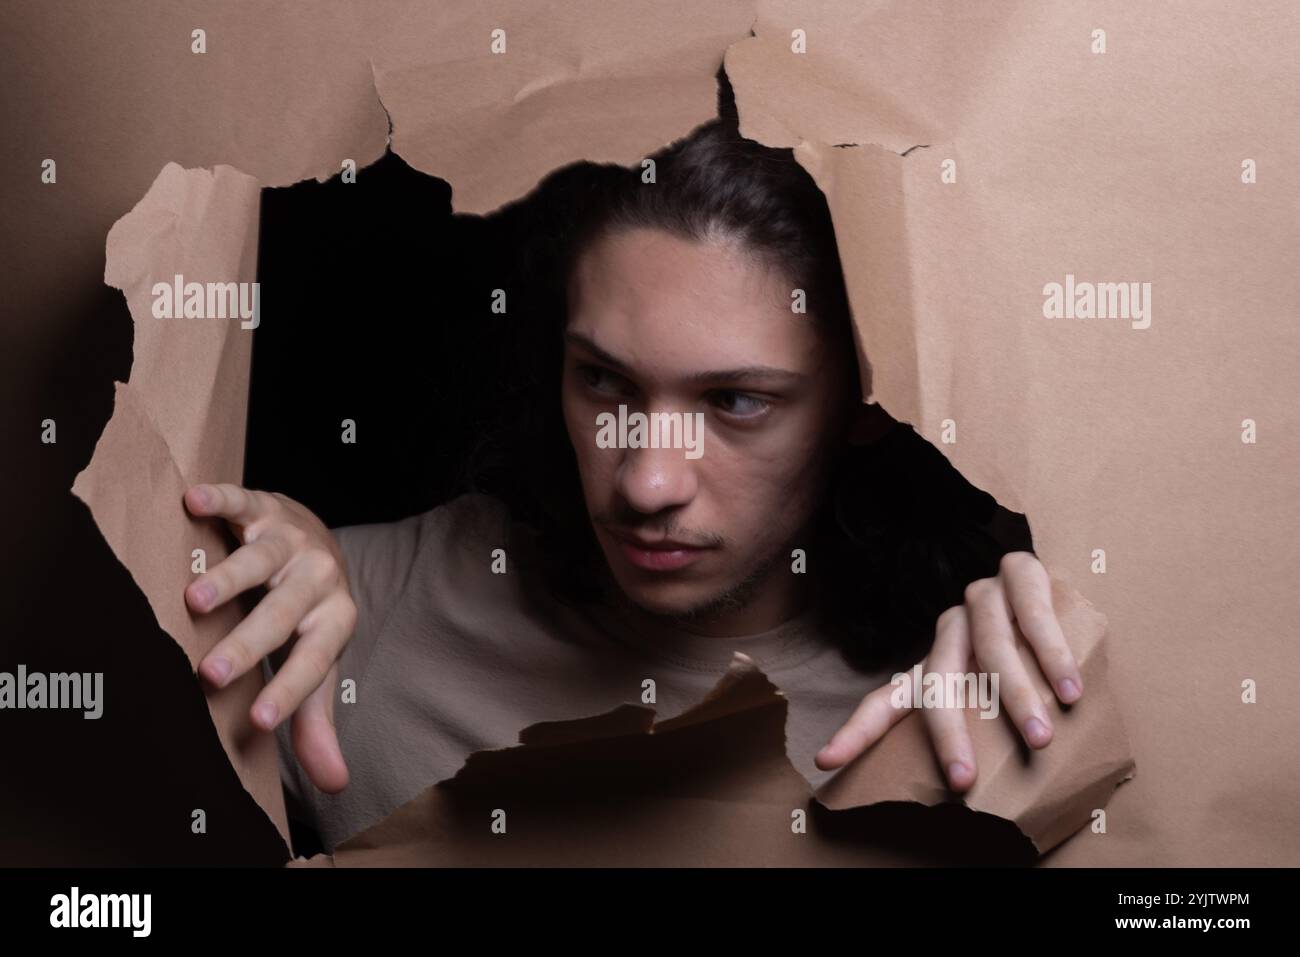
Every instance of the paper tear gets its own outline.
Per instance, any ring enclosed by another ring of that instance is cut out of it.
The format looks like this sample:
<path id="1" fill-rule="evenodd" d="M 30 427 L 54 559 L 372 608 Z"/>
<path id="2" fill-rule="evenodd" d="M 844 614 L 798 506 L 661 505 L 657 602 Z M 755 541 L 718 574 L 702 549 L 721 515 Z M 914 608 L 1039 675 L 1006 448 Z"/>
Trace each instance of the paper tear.
<path id="1" fill-rule="evenodd" d="M 835 811 L 816 806 L 810 786 L 786 757 L 784 729 L 789 704 L 783 695 L 746 655 L 736 652 L 726 674 L 702 701 L 675 718 L 649 722 L 653 709 L 630 705 L 574 722 L 552 722 L 524 729 L 519 746 L 475 752 L 454 776 L 430 788 L 376 824 L 323 855 L 291 861 L 288 867 L 457 866 L 678 866 L 706 861 L 713 866 L 862 866 L 944 862 L 944 844 L 981 846 L 984 859 L 1025 860 L 1018 832 L 990 829 L 988 815 L 950 805 L 920 817 L 882 800 L 876 818 L 864 818 L 859 807 Z M 894 827 L 885 831 L 877 822 L 887 817 Z"/>
<path id="2" fill-rule="evenodd" d="M 985 720 L 973 711 L 965 713 L 978 767 L 977 782 L 963 798 L 969 808 L 1012 821 L 1044 854 L 1090 821 L 1092 811 L 1105 806 L 1116 786 L 1132 777 L 1135 767 L 1120 710 L 1107 680 L 1104 635 L 1107 620 L 1083 598 L 1059 580 L 1052 580 L 1053 606 L 1069 645 L 1079 663 L 1086 695 L 1069 709 L 1061 707 L 1021 638 L 1021 655 L 1054 729 L 1053 743 L 1041 751 L 1029 751 L 1006 719 Z M 821 787 L 816 797 L 831 810 L 902 799 L 932 805 L 950 798 L 938 764 L 929 754 L 930 740 L 921 718 L 914 713 L 904 718 L 872 749 Z"/>
<path id="3" fill-rule="evenodd" d="M 203 548 L 210 568 L 229 554 L 226 542 L 211 523 L 194 522 L 185 512 L 181 497 L 193 481 L 241 482 L 251 340 L 236 319 L 155 318 L 152 311 L 154 283 L 182 275 L 185 282 L 252 282 L 255 278 L 259 184 L 252 178 L 224 165 L 212 170 L 186 170 L 168 163 L 139 203 L 112 227 L 106 245 L 105 282 L 123 290 L 134 322 L 134 359 L 128 383 L 116 383 L 114 411 L 86 468 L 76 478 L 72 490 L 87 506 L 108 543 L 147 598 L 161 627 L 179 644 L 193 667 L 243 616 L 234 602 L 195 618 L 185 606 L 183 592 L 191 580 L 192 550 Z M 257 669 L 206 698 L 216 732 L 243 786 L 277 827 L 288 847 L 289 833 L 273 738 L 254 729 L 247 714 L 263 682 Z"/>
<path id="4" fill-rule="evenodd" d="M 134 209 L 115 223 L 106 243 L 105 282 L 124 292 L 134 323 L 134 357 L 129 384 L 119 384 L 114 414 L 73 489 L 146 596 L 160 624 L 182 648 L 193 665 L 238 622 L 233 606 L 193 619 L 182 601 L 192 547 L 205 547 L 211 566 L 226 556 L 224 541 L 186 515 L 180 498 L 190 483 L 242 481 L 250 351 L 248 333 L 227 321 L 153 318 L 152 285 L 181 274 L 186 282 L 254 282 L 260 182 L 229 166 L 188 170 L 169 162 Z M 517 63 L 492 58 L 487 44 L 491 28 L 508 21 L 517 37 L 555 28 L 548 11 L 521 4 L 391 5 L 383 16 L 361 17 L 360 28 L 371 32 L 370 91 L 387 117 L 387 143 L 401 143 L 411 162 L 456 184 L 458 209 L 481 212 L 516 197 L 557 166 L 582 159 L 633 161 L 709 118 L 715 110 L 717 50 L 749 29 L 751 4 L 731 1 L 691 15 L 695 31 L 642 30 L 609 5 L 588 0 L 573 35 L 544 44 L 523 60 L 534 65 L 593 38 L 597 77 L 581 79 L 582 69 L 562 69 L 525 99 L 584 121 L 560 136 L 536 123 L 504 133 L 520 118 L 500 72 L 484 73 L 483 67 Z M 240 780 L 288 842 L 288 829 L 272 737 L 252 732 L 246 712 L 261 685 L 260 675 L 249 675 L 207 699 L 214 725 Z M 296 157 L 273 156 L 273 169 L 306 160 L 318 182 L 335 175 L 343 157 L 330 155 L 324 140 L 307 144 Z M 371 141 L 375 116 L 344 101 L 350 122 L 342 138 L 354 143 Z M 666 26 L 695 8 L 680 1 L 657 9 Z M 519 134 L 531 140 L 528 149 L 497 147 Z M 637 124 L 622 121 L 629 103 L 644 112 Z M 478 71 L 464 69 L 466 49 L 474 49 Z M 377 158 L 363 150 L 358 166 Z"/>
<path id="5" fill-rule="evenodd" d="M 1294 342 L 1278 320 L 1297 298 L 1296 272 L 1260 250 L 1295 249 L 1296 199 L 1275 181 L 1262 181 L 1243 199 L 1223 191 L 1244 150 L 1258 147 L 1275 157 L 1295 154 L 1296 130 L 1277 128 L 1274 117 L 1294 105 L 1294 83 L 1250 92 L 1261 72 L 1221 70 L 1236 49 L 1260 49 L 1259 65 L 1297 62 L 1283 30 L 1260 31 L 1224 10 L 1198 6 L 1198 15 L 1170 19 L 1168 11 L 1114 10 L 1110 20 L 1151 56 L 1106 61 L 1118 65 L 1099 77 L 1073 51 L 1086 16 L 1061 6 L 1015 4 L 951 21 L 895 6 L 861 10 L 831 37 L 852 68 L 835 80 L 855 108 L 808 99 L 807 77 L 787 83 L 787 48 L 763 32 L 782 5 L 764 4 L 768 19 L 755 26 L 766 59 L 727 59 L 749 136 L 797 148 L 802 163 L 828 142 L 882 143 L 843 149 L 819 171 L 834 212 L 864 352 L 885 370 L 873 397 L 934 442 L 972 482 L 1033 519 L 1038 550 L 1054 574 L 1098 600 L 1111 617 L 1117 700 L 1123 700 L 1145 766 L 1140 785 L 1119 791 L 1118 841 L 1067 844 L 1053 863 L 1279 861 L 1296 852 L 1295 835 L 1271 835 L 1262 826 L 1217 843 L 1206 822 L 1230 766 L 1234 785 L 1254 775 L 1280 793 L 1295 789 L 1297 770 L 1279 730 L 1297 725 L 1293 698 L 1254 710 L 1201 707 L 1186 691 L 1238 680 L 1243 646 L 1253 664 L 1289 681 L 1296 670 L 1284 644 L 1297 609 L 1276 576 L 1299 564 L 1293 527 L 1276 519 L 1290 499 L 1283 482 L 1294 473 L 1294 447 L 1283 442 L 1244 452 L 1221 405 L 1230 394 L 1242 409 L 1269 412 L 1275 434 L 1290 434 L 1295 421 L 1276 385 L 1293 380 Z M 1051 264 L 1081 260 L 1112 271 L 1137 261 L 1174 285 L 1158 351 L 1128 340 L 1068 338 L 1061 329 L 1033 340 L 1017 322 L 1001 322 Z M 970 191 L 959 218 L 897 157 L 916 143 L 950 144 Z M 509 185 L 476 184 L 457 194 L 461 210 L 491 209 L 534 184 L 550 158 L 510 172 Z M 424 160 L 427 169 L 450 180 L 483 155 L 508 164 L 480 135 L 476 152 Z M 1141 157 L 1079 148 L 1098 136 L 1144 144 L 1164 179 L 1153 180 Z M 1151 90 L 1165 118 L 1143 133 L 1144 114 L 1120 110 L 1135 90 Z M 1086 562 L 1099 541 L 1124 559 L 1124 573 L 1093 577 Z M 1187 121 L 1222 99 L 1234 102 L 1232 130 Z M 934 422 L 956 416 L 964 439 L 951 447 L 937 441 Z M 1203 783 L 1198 740 L 1214 744 L 1211 787 Z M 1011 66 L 977 83 L 989 47 Z M 1293 23 L 1295 11 L 1268 4 L 1260 22 Z M 1069 87 L 1107 109 L 1069 111 Z M 809 26 L 846 8 L 830 3 L 803 16 Z M 1189 48 L 1203 56 L 1198 76 L 1178 65 Z M 666 138 L 657 132 L 625 150 L 635 157 Z M 1076 178 L 1053 189 L 1042 171 L 1068 171 Z M 1225 613 L 1208 593 L 1244 596 Z M 1027 807 L 1024 827 L 1051 834 Z M 1079 770 L 1114 773 L 1111 764 L 1080 762 Z M 1155 729 L 1185 736 L 1169 749 Z M 162 418 L 154 427 L 166 444 L 171 434 Z M 399 132 L 408 107 L 393 105 Z M 1238 74 L 1240 86 L 1212 86 Z M 886 281 L 873 289 L 866 269 Z M 938 67 L 907 71 L 909 61 Z M 864 209 L 882 217 L 861 223 Z M 937 796 L 921 782 L 922 800 Z"/>
<path id="6" fill-rule="evenodd" d="M 455 211 L 483 215 L 529 192 L 551 171 L 581 160 L 633 164 L 717 114 L 716 72 L 725 46 L 748 35 L 754 16 L 753 0 L 725 0 L 704 5 L 686 0 L 670 0 L 634 10 L 602 0 L 579 0 L 564 5 L 458 0 L 440 4 L 402 3 L 369 21 L 376 90 L 393 120 L 391 146 L 412 167 L 452 183 Z M 493 30 L 503 30 L 506 54 L 493 53 Z"/>
<path id="7" fill-rule="evenodd" d="M 1286 694 L 1267 709 L 1242 706 L 1241 683 L 1262 670 L 1286 688 L 1300 673 L 1285 637 L 1300 610 L 1300 597 L 1275 576 L 1300 564 L 1300 536 L 1288 516 L 1296 464 L 1294 404 L 1283 390 L 1299 369 L 1291 325 L 1300 284 L 1291 253 L 1300 243 L 1300 201 L 1285 177 L 1244 182 L 1243 167 L 1282 166 L 1300 150 L 1300 128 L 1276 120 L 1300 111 L 1300 15 L 1292 5 L 1265 2 L 1250 19 L 1214 3 L 1082 6 L 1062 3 L 816 4 L 764 0 L 754 37 L 730 48 L 726 58 L 745 135 L 792 149 L 828 194 L 864 361 L 870 356 L 875 400 L 938 447 L 968 480 L 1032 522 L 1036 551 L 1053 575 L 1097 601 L 1110 619 L 1112 675 L 1144 771 L 1109 807 L 1109 837 L 1069 842 L 1051 864 L 1293 864 L 1300 852 L 1299 830 L 1257 820 L 1248 837 L 1205 825 L 1214 801 L 1244 779 L 1267 781 L 1278 812 L 1300 786 L 1300 767 L 1286 750 L 1300 721 L 1300 700 Z M 1147 330 L 1122 322 L 1045 320 L 1041 291 L 1067 274 L 1153 283 L 1156 316 Z M 1274 441 L 1247 445 L 1241 438 L 1245 420 L 1272 423 Z M 902 162 L 890 153 L 916 143 L 942 144 Z M 807 54 L 790 55 L 790 29 L 807 33 Z M 1110 48 L 1095 50 L 1096 28 L 1104 27 Z M 879 143 L 882 147 L 830 148 L 840 142 Z M 956 427 L 956 442 L 941 439 L 946 422 Z"/>

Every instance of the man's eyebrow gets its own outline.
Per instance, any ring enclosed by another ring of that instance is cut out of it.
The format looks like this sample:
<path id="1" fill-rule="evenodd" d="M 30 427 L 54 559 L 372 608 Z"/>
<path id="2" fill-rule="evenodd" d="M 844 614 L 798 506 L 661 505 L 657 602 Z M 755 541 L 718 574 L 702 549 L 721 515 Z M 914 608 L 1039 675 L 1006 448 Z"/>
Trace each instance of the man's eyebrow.
<path id="1" fill-rule="evenodd" d="M 566 331 L 564 335 L 567 341 L 578 346 L 590 353 L 615 370 L 624 374 L 630 374 L 630 368 L 623 362 L 597 345 L 594 341 L 584 334 L 570 331 Z"/>
<path id="2" fill-rule="evenodd" d="M 693 374 L 688 377 L 688 381 L 703 384 L 715 382 L 752 382 L 796 384 L 806 380 L 807 376 L 802 373 L 768 366 L 755 365 L 723 370 L 711 370 Z"/>
<path id="3" fill-rule="evenodd" d="M 715 382 L 762 381 L 795 384 L 807 379 L 806 374 L 771 366 L 752 365 L 721 370 L 709 370 L 691 374 L 686 380 L 693 383 L 704 384 Z M 566 340 L 582 348 L 618 372 L 631 375 L 627 364 L 600 347 L 585 334 L 574 332 L 565 332 Z"/>

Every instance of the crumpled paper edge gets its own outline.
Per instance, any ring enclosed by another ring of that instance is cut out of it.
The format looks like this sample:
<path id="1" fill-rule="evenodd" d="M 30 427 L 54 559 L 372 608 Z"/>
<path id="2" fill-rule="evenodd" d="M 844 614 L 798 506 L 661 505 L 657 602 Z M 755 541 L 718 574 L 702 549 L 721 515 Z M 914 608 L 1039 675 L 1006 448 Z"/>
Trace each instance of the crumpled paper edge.
<path id="1" fill-rule="evenodd" d="M 746 793 L 746 798 L 771 811 L 758 816 L 770 825 L 793 809 L 819 803 L 833 816 L 867 805 L 837 800 L 832 787 L 815 791 L 789 761 L 784 731 L 788 720 L 787 698 L 746 654 L 735 651 L 729 669 L 702 699 L 675 717 L 657 720 L 654 708 L 629 703 L 587 718 L 536 723 L 520 732 L 518 745 L 474 751 L 454 775 L 429 787 L 373 825 L 342 841 L 333 851 L 291 861 L 289 867 L 326 867 L 510 865 L 513 851 L 499 856 L 491 839 L 483 841 L 486 820 L 475 817 L 472 825 L 456 813 L 456 788 L 462 784 L 479 795 L 500 780 L 503 798 L 513 785 L 535 800 L 538 777 L 554 766 L 561 767 L 564 759 L 550 754 L 575 746 L 591 746 L 587 762 L 603 768 L 595 750 L 640 738 L 696 728 L 737 716 L 746 721 L 747 758 L 762 774 L 768 793 Z M 962 804 L 970 811 L 1010 819 L 1040 854 L 1085 824 L 1095 802 L 1105 800 L 1127 769 L 1121 756 L 1117 766 L 1101 764 L 1077 770 L 1063 793 L 1067 804 L 1033 813 L 1037 802 L 1023 799 L 1023 779 L 1014 775 L 997 787 L 1004 774 L 998 766 L 984 770 L 985 794 L 1002 795 L 993 801 L 976 791 L 964 801 L 956 799 L 941 783 L 911 782 L 906 800 L 925 805 Z M 771 826 L 760 840 L 724 846 L 727 862 L 735 866 L 856 866 L 864 863 L 895 863 L 887 852 L 844 845 L 816 830 L 798 840 L 786 840 Z M 869 779 L 879 773 L 892 780 L 911 772 L 917 749 L 907 735 L 893 735 L 894 746 L 882 749 L 891 736 L 853 765 Z M 592 854 L 599 864 L 681 864 L 624 848 L 602 848 Z M 976 736 L 979 761 L 994 763 L 1005 735 Z M 1075 607 L 1066 615 L 1066 627 L 1078 637 L 1081 610 L 1084 624 L 1096 625 L 1100 617 Z M 869 803 L 900 801 L 898 782 L 883 785 Z M 759 712 L 780 708 L 780 738 L 764 742 L 773 730 Z M 1061 785 L 1060 774 L 1050 770 L 1036 772 L 1040 783 Z M 666 806 L 682 797 L 667 789 L 652 798 Z M 1021 814 L 1005 803 L 1018 798 L 1029 813 Z M 779 753 L 780 772 L 762 763 Z M 1093 715 L 1105 715 L 1103 700 L 1093 703 Z M 898 764 L 891 757 L 910 748 L 914 751 Z M 1097 650 L 1096 632 L 1080 636 Z M 723 793 L 736 782 L 724 777 Z M 574 859 L 561 848 L 565 865 Z M 1080 774 L 1087 785 L 1076 792 Z"/>
<path id="2" fill-rule="evenodd" d="M 132 558 L 132 529 L 140 527 L 135 518 L 137 513 L 125 511 L 121 499 L 113 505 L 105 492 L 110 483 L 107 478 L 114 473 L 104 464 L 113 458 L 116 449 L 121 447 L 121 434 L 132 431 L 145 436 L 151 433 L 156 440 L 153 458 L 155 473 L 172 486 L 181 486 L 186 480 L 185 472 L 168 449 L 162 430 L 153 423 L 131 384 L 119 385 L 114 417 L 120 428 L 112 428 L 114 421 L 105 430 L 91 463 L 74 484 L 74 492 L 91 508 L 92 514 L 114 551 L 127 567 L 148 598 L 163 627 L 183 646 L 193 665 L 202 657 L 202 649 L 184 636 L 185 628 L 177 622 L 166 598 L 161 595 L 151 576 L 139 570 L 140 560 Z M 282 795 L 260 797 L 253 792 L 262 790 L 248 781 L 249 761 L 261 765 L 261 759 L 248 754 L 250 742 L 235 731 L 215 709 L 214 701 L 210 699 L 214 721 L 225 748 L 246 787 L 273 820 L 283 836 L 287 836 L 287 827 L 283 821 Z M 247 700 L 243 702 L 245 712 L 252 695 L 240 688 Z M 167 461 L 173 465 L 170 471 L 157 463 Z M 130 476 L 117 474 L 115 480 L 129 480 Z M 160 180 L 174 164 L 170 164 L 160 176 Z M 241 683 L 237 683 L 227 692 L 234 692 Z M 133 367 L 132 380 L 139 378 Z M 140 320 L 134 307 L 133 318 Z M 267 750 L 273 752 L 267 737 Z M 105 480 L 96 481 L 102 473 Z M 252 694 L 256 694 L 256 687 L 252 687 Z M 146 513 L 145 520 L 153 518 Z"/>
<path id="3" fill-rule="evenodd" d="M 1004 713 L 989 721 L 968 710 L 967 720 L 978 767 L 976 784 L 961 798 L 966 807 L 1012 821 L 1043 855 L 1087 825 L 1094 811 L 1105 806 L 1118 785 L 1134 776 L 1136 767 L 1116 696 L 1106 678 L 1105 619 L 1089 602 L 1059 579 L 1052 579 L 1053 604 L 1067 641 L 1080 666 L 1085 692 L 1081 700 L 1066 708 L 1056 699 L 1022 638 L 1020 653 L 1055 731 L 1051 745 L 1037 752 L 1026 747 Z M 826 807 L 839 810 L 893 800 L 906 800 L 930 806 L 952 800 L 920 716 L 914 712 L 904 717 L 873 747 L 817 790 L 817 798 Z"/>
<path id="4" fill-rule="evenodd" d="M 243 614 L 233 601 L 205 616 L 192 617 L 183 601 L 193 550 L 202 547 L 211 567 L 230 552 L 213 523 L 195 521 L 186 514 L 181 497 L 194 480 L 240 482 L 250 349 L 238 325 L 214 326 L 229 319 L 156 319 L 150 310 L 150 286 L 179 272 L 196 281 L 253 281 L 256 258 L 257 181 L 229 167 L 188 171 L 173 163 L 165 166 L 140 202 L 114 225 L 106 241 L 105 283 L 123 291 L 133 319 L 135 357 L 128 383 L 115 382 L 114 410 L 86 467 L 76 477 L 71 492 L 86 505 L 107 543 L 146 597 L 161 628 L 182 648 L 194 670 L 207 651 L 236 625 Z M 205 698 L 217 736 L 242 786 L 274 824 L 288 848 L 289 831 L 274 739 L 254 728 L 247 712 L 264 684 L 260 670 L 256 669 Z M 164 413 L 175 413 L 175 405 L 197 405 L 227 418 L 226 441 L 212 459 L 200 454 L 183 467 L 158 420 L 159 402 L 167 403 Z M 177 348 L 187 351 L 187 375 L 170 381 L 184 396 L 160 395 L 149 374 L 180 360 Z M 191 245 L 183 240 L 203 234 L 228 255 L 224 264 L 199 242 Z M 211 409 L 225 387 L 238 398 L 234 410 Z M 219 383 L 220 377 L 234 373 L 236 383 Z M 229 271 L 231 262 L 239 264 L 236 276 Z M 165 502 L 171 511 L 158 514 Z"/>

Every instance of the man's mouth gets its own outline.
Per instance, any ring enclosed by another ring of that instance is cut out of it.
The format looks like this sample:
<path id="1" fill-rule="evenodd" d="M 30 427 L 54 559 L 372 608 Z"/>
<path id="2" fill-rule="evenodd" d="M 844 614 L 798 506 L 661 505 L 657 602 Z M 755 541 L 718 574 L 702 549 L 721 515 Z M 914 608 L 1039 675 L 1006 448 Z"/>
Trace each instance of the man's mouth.
<path id="1" fill-rule="evenodd" d="M 672 540 L 647 538 L 623 532 L 611 531 L 625 557 L 636 567 L 651 571 L 673 571 L 689 566 L 700 559 L 710 548 Z"/>

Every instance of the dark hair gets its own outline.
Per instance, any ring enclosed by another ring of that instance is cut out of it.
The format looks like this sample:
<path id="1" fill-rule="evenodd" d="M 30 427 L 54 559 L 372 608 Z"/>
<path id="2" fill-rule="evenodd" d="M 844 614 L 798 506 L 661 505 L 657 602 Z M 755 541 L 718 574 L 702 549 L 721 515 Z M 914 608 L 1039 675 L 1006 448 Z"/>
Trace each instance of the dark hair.
<path id="1" fill-rule="evenodd" d="M 833 225 L 825 197 L 789 149 L 769 148 L 741 136 L 724 76 L 720 116 L 655 154 L 655 185 L 642 183 L 642 166 L 580 163 L 551 174 L 527 200 L 510 211 L 519 257 L 512 283 L 510 350 L 497 376 L 504 415 L 489 427 L 470 468 L 468 487 L 503 498 L 514 517 L 534 530 L 547 584 L 560 598 L 578 603 L 601 600 L 600 552 L 586 511 L 576 464 L 563 421 L 560 396 L 567 281 L 578 256 L 609 229 L 650 225 L 694 240 L 724 232 L 806 290 L 810 313 L 853 369 L 850 382 L 858 390 L 856 348 Z M 842 449 L 816 520 L 808 558 L 823 624 L 855 665 L 866 668 L 913 660 L 931 642 L 937 615 L 962 599 L 968 581 L 994 574 L 1003 548 L 987 531 L 997 503 L 964 481 L 941 454 L 904 425 L 899 425 L 869 446 Z"/>
<path id="2" fill-rule="evenodd" d="M 564 239 L 560 279 L 570 277 L 577 257 L 607 233 L 623 228 L 654 227 L 693 241 L 728 238 L 766 265 L 782 272 L 795 287 L 804 289 L 810 314 L 852 361 L 854 348 L 848 304 L 835 236 L 825 197 L 789 151 L 772 149 L 740 136 L 735 122 L 716 118 L 653 156 L 656 184 L 644 184 L 641 167 L 612 167 L 593 180 L 581 199 L 571 231 Z M 854 393 L 859 392 L 856 361 L 849 362 Z"/>

